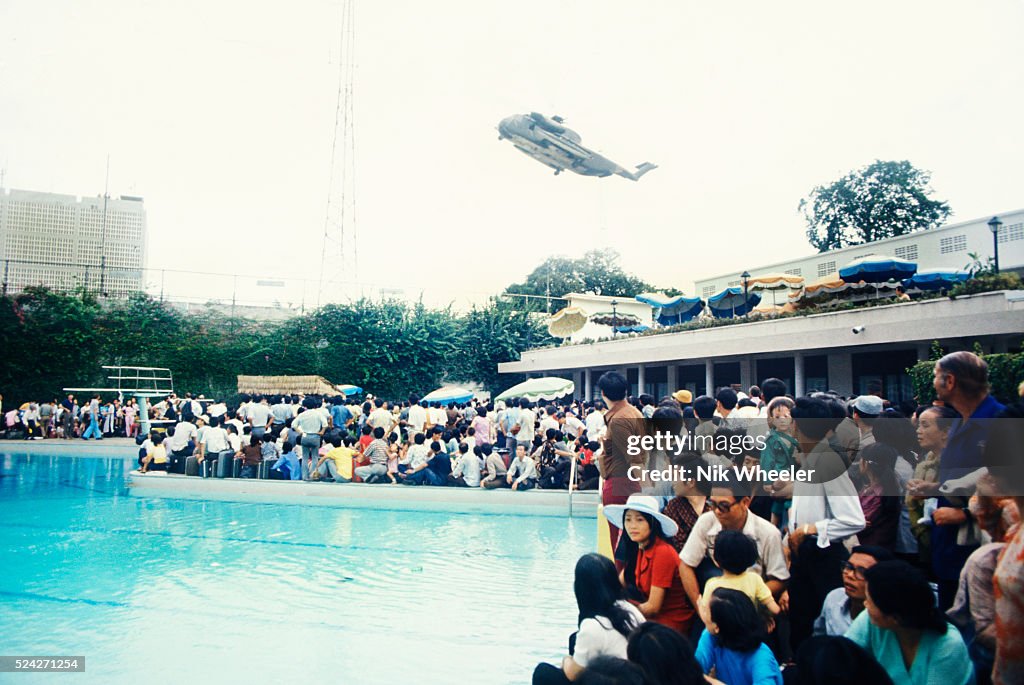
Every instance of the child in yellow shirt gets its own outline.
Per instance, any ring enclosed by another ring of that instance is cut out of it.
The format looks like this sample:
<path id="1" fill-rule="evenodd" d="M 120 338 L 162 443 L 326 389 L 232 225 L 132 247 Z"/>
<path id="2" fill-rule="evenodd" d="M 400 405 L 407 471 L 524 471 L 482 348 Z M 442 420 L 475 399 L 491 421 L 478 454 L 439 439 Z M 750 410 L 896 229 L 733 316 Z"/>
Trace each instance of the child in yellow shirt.
<path id="1" fill-rule="evenodd" d="M 764 608 L 773 615 L 780 614 L 780 608 L 762 577 L 748 569 L 757 561 L 757 549 L 755 541 L 738 531 L 722 530 L 716 537 L 714 545 L 714 562 L 724 571 L 722 576 L 712 578 L 707 581 L 700 601 L 699 612 L 706 625 L 710 622 L 709 602 L 706 598 L 710 598 L 716 589 L 725 588 L 737 590 L 748 596 L 757 608 Z"/>

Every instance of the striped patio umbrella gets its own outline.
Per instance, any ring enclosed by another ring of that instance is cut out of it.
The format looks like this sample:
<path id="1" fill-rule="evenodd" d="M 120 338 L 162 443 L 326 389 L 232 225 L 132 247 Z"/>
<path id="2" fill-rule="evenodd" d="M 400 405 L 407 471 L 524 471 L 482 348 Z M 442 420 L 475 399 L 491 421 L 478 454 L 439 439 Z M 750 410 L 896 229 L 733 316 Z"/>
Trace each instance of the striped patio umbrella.
<path id="1" fill-rule="evenodd" d="M 708 306 L 715 318 L 728 318 L 745 315 L 761 302 L 761 295 L 756 292 L 748 292 L 745 296 L 743 288 L 738 286 L 727 288 L 708 299 Z"/>
<path id="2" fill-rule="evenodd" d="M 658 323 L 664 326 L 679 324 L 690 320 L 699 314 L 704 307 L 704 301 L 700 298 L 682 295 L 670 297 L 661 293 L 643 293 L 635 297 L 637 301 L 650 305 L 654 310 L 653 316 Z"/>
<path id="3" fill-rule="evenodd" d="M 783 273 L 767 273 L 747 280 L 749 290 L 764 291 L 770 291 L 772 294 L 772 304 L 776 305 L 776 292 L 798 290 L 804 285 L 804 277 Z"/>
<path id="4" fill-rule="evenodd" d="M 587 322 L 588 316 L 586 312 L 578 307 L 565 307 L 554 314 L 549 320 L 547 325 L 549 334 L 554 337 L 565 338 L 582 329 Z"/>
<path id="5" fill-rule="evenodd" d="M 936 268 L 919 271 L 909 278 L 902 280 L 903 287 L 909 290 L 914 289 L 929 291 L 945 290 L 951 288 L 956 284 L 971 279 L 971 273 L 958 269 Z"/>
<path id="6" fill-rule="evenodd" d="M 341 392 L 347 397 L 349 396 L 358 395 L 363 393 L 363 389 L 357 386 L 349 384 L 341 384 L 334 387 Z"/>
<path id="7" fill-rule="evenodd" d="M 899 280 L 911 277 L 917 270 L 917 264 L 914 262 L 884 255 L 869 255 L 855 259 L 839 270 L 839 276 L 845 281 L 850 282 L 863 281 L 869 283 L 882 283 L 892 280 Z"/>

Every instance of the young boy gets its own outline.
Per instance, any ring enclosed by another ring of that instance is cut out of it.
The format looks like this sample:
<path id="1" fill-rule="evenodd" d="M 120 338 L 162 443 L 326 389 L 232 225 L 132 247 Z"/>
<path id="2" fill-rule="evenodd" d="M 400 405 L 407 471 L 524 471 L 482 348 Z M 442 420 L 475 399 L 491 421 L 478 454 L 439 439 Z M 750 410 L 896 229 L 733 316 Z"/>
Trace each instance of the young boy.
<path id="1" fill-rule="evenodd" d="M 758 550 L 755 541 L 739 531 L 723 530 L 716 536 L 714 547 L 714 561 L 723 572 L 722 576 L 712 578 L 707 581 L 700 602 L 699 612 L 706 625 L 710 623 L 709 601 L 716 589 L 723 587 L 744 592 L 759 609 L 763 607 L 773 615 L 779 614 L 781 609 L 761 576 L 748 569 L 757 561 Z"/>
<path id="2" fill-rule="evenodd" d="M 153 433 L 151 439 L 153 446 L 142 460 L 141 473 L 145 473 L 150 470 L 167 472 L 169 462 L 166 450 L 163 444 L 164 440 L 164 436 L 157 433 Z"/>
<path id="3" fill-rule="evenodd" d="M 425 455 L 410 448 L 409 452 L 410 456 L 409 468 L 403 475 L 403 483 L 407 485 L 438 484 L 439 479 L 429 467 L 430 462 L 437 454 L 445 454 L 440 442 L 435 440 L 430 445 Z"/>

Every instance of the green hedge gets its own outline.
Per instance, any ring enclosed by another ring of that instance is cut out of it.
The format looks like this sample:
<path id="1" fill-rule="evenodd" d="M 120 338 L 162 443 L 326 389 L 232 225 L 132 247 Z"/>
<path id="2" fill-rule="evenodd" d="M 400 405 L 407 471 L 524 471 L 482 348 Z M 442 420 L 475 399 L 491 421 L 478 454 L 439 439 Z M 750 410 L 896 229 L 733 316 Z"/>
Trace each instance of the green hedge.
<path id="1" fill-rule="evenodd" d="M 981 355 L 988 365 L 991 393 L 1003 402 L 1015 400 L 1018 396 L 1017 386 L 1024 378 L 1024 353 L 1012 354 L 1001 353 Z M 911 377 L 915 396 L 920 404 L 930 404 L 935 398 L 933 383 L 935 361 L 931 360 L 918 363 L 906 370 Z"/>

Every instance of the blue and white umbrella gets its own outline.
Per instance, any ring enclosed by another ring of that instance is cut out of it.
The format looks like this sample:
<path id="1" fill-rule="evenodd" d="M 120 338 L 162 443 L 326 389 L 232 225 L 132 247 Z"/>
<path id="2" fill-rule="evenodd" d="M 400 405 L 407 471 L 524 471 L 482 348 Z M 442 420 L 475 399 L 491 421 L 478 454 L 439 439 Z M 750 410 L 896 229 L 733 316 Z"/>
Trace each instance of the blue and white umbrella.
<path id="1" fill-rule="evenodd" d="M 619 326 L 614 329 L 619 333 L 627 334 L 632 333 L 639 333 L 650 329 L 650 327 L 645 325 L 639 324 L 641 325 L 627 326 Z"/>
<path id="2" fill-rule="evenodd" d="M 445 386 L 427 394 L 421 399 L 429 402 L 443 404 L 462 403 L 470 401 L 474 396 L 474 392 L 458 386 Z"/>
<path id="3" fill-rule="evenodd" d="M 903 280 L 902 284 L 905 289 L 915 289 L 927 291 L 935 291 L 949 289 L 958 283 L 971 279 L 971 274 L 967 271 L 956 269 L 937 268 L 919 271 L 909 278 Z"/>
<path id="4" fill-rule="evenodd" d="M 715 318 L 727 318 L 744 315 L 748 313 L 761 302 L 761 294 L 751 291 L 745 295 L 742 287 L 735 286 L 727 288 L 708 299 L 708 306 Z"/>
<path id="5" fill-rule="evenodd" d="M 347 397 L 362 394 L 363 390 L 362 388 L 354 385 L 348 384 L 341 384 L 334 387 L 341 392 Z"/>
<path id="6" fill-rule="evenodd" d="M 892 280 L 899 280 L 911 277 L 917 270 L 917 264 L 911 261 L 882 255 L 870 255 L 855 259 L 839 270 L 839 275 L 845 282 L 852 282 L 863 281 L 867 283 L 882 283 Z"/>
<path id="7" fill-rule="evenodd" d="M 654 318 L 660 325 L 667 326 L 684 323 L 698 315 L 705 305 L 702 299 L 695 297 L 691 298 L 683 295 L 672 297 L 659 293 L 643 293 L 635 297 L 637 301 L 650 305 L 654 310 Z"/>

